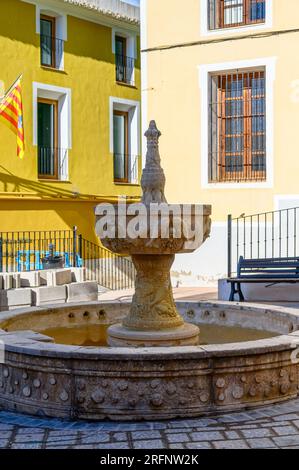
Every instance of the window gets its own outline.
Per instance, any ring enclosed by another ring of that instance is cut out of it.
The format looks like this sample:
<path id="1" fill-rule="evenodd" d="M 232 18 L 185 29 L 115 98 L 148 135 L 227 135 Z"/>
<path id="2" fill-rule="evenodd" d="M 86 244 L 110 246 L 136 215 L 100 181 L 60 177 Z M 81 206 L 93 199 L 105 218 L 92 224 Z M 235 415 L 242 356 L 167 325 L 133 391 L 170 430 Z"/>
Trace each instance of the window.
<path id="1" fill-rule="evenodd" d="M 53 100 L 43 99 L 39 99 L 38 102 L 38 173 L 39 177 L 57 179 L 58 175 L 58 102 Z"/>
<path id="2" fill-rule="evenodd" d="M 55 30 L 56 32 L 55 23 L 55 18 L 42 15 L 40 20 L 41 24 L 40 23 L 41 39 L 41 65 L 47 66 L 55 68 Z"/>
<path id="3" fill-rule="evenodd" d="M 264 23 L 266 18 L 266 0 L 208 0 L 209 18 L 209 29 L 211 30 L 249 25 L 260 23 Z"/>
<path id="4" fill-rule="evenodd" d="M 139 184 L 140 164 L 140 149 L 141 145 L 140 140 L 140 102 L 116 97 L 110 97 L 110 151 L 113 158 L 112 164 L 114 183 Z"/>
<path id="5" fill-rule="evenodd" d="M 64 88 L 42 83 L 33 82 L 33 145 L 37 145 L 37 164 L 38 176 L 43 179 L 69 181 L 68 166 L 69 150 L 72 146 L 71 111 L 71 90 L 68 88 Z"/>
<path id="6" fill-rule="evenodd" d="M 127 38 L 119 36 L 115 36 L 115 49 L 116 71 L 116 81 L 118 82 L 125 83 L 130 85 L 134 85 L 134 67 L 135 59 L 132 57 L 128 57 L 127 48 L 128 50 L 127 43 Z"/>
<path id="7" fill-rule="evenodd" d="M 40 14 L 40 22 L 39 26 L 40 38 L 41 65 L 47 67 L 55 69 L 62 70 L 63 66 L 64 40 L 60 38 L 64 31 L 65 22 L 62 21 L 62 17 L 51 16 Z"/>
<path id="8" fill-rule="evenodd" d="M 265 70 L 255 70 L 247 72 L 234 72 L 221 75 L 210 76 L 209 130 L 209 182 L 221 182 L 262 181 L 266 180 L 266 113 Z"/>
<path id="9" fill-rule="evenodd" d="M 113 122 L 114 153 L 114 182 L 128 182 L 128 142 L 129 138 L 128 133 L 128 113 L 123 111 L 114 111 Z"/>

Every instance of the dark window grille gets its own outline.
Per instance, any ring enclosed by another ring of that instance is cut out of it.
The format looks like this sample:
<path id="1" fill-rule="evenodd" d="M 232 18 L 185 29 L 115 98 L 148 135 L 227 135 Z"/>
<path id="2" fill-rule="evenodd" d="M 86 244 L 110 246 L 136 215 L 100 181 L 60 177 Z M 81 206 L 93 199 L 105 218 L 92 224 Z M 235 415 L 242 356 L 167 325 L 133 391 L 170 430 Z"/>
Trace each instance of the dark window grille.
<path id="1" fill-rule="evenodd" d="M 208 7 L 209 29 L 211 30 L 256 24 L 265 22 L 266 12 L 266 0 L 208 0 Z"/>
<path id="2" fill-rule="evenodd" d="M 209 182 L 217 182 L 265 181 L 266 177 L 266 110 L 265 73 L 261 70 L 241 73 L 231 73 L 210 77 L 209 131 Z"/>
<path id="3" fill-rule="evenodd" d="M 129 57 L 122 55 L 117 54 L 115 55 L 116 59 L 116 81 L 118 82 L 127 84 L 133 86 L 135 85 L 134 78 L 134 71 L 135 59 L 131 57 Z"/>

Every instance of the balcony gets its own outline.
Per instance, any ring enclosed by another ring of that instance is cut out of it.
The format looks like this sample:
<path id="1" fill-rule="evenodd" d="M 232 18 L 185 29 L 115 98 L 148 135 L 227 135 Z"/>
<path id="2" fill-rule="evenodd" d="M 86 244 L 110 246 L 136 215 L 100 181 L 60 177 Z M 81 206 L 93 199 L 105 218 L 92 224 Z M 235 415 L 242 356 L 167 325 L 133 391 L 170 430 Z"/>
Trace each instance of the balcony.
<path id="1" fill-rule="evenodd" d="M 116 80 L 117 82 L 126 84 L 131 86 L 135 86 L 134 74 L 135 60 L 134 58 L 117 54 L 115 55 L 116 67 Z"/>
<path id="2" fill-rule="evenodd" d="M 126 154 L 114 153 L 114 182 L 117 183 L 130 184 L 135 185 L 139 184 L 139 167 L 140 157 Z"/>
<path id="3" fill-rule="evenodd" d="M 41 34 L 40 37 L 41 62 L 41 66 L 52 68 L 58 70 L 62 70 L 63 68 L 64 40 L 57 38 Z"/>
<path id="4" fill-rule="evenodd" d="M 66 180 L 67 178 L 67 163 L 68 151 L 67 149 L 39 146 L 38 149 L 38 177 L 41 179 L 48 179 L 59 180 L 57 179 Z"/>

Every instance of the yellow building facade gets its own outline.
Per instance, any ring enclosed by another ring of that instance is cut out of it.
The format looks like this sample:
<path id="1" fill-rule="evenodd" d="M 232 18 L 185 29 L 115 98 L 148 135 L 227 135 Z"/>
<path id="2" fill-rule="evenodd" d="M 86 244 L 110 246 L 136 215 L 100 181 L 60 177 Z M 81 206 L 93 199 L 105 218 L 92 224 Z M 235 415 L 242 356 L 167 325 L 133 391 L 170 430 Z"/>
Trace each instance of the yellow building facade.
<path id="1" fill-rule="evenodd" d="M 167 179 L 166 193 L 169 202 L 213 204 L 213 227 L 210 239 L 195 256 L 178 257 L 174 270 L 174 277 L 179 283 L 192 284 L 212 282 L 226 274 L 227 231 L 226 224 L 228 214 L 238 217 L 242 214 L 252 214 L 299 206 L 297 142 L 297 130 L 299 119 L 299 62 L 295 59 L 299 41 L 299 1 L 290 0 L 193 0 L 183 3 L 179 0 L 141 0 L 143 117 L 144 127 L 149 119 L 155 119 L 161 131 L 161 156 Z"/>
<path id="2" fill-rule="evenodd" d="M 0 231 L 67 230 L 76 225 L 83 237 L 91 241 L 96 241 L 94 230 L 94 207 L 101 201 L 115 201 L 120 195 L 135 199 L 139 197 L 140 155 L 140 68 L 139 9 L 118 0 L 112 0 L 109 10 L 105 1 L 84 1 L 58 0 L 38 1 L 2 0 L 0 20 L 0 90 L 7 90 L 21 73 L 22 80 L 25 138 L 25 155 L 22 161 L 16 157 L 16 136 L 1 123 L 0 128 Z"/>

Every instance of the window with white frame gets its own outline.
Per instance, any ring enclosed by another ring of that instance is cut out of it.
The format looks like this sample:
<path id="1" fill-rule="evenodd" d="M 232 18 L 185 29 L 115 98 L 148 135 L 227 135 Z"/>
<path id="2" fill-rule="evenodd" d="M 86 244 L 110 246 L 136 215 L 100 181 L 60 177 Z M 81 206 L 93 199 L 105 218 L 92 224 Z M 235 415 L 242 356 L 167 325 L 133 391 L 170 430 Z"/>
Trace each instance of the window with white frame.
<path id="1" fill-rule="evenodd" d="M 69 89 L 33 82 L 33 111 L 34 115 L 33 138 L 33 142 L 37 147 L 37 163 L 38 175 L 39 179 L 59 180 L 67 181 L 69 179 L 68 170 L 68 152 L 71 147 L 71 90 Z"/>
<path id="2" fill-rule="evenodd" d="M 140 143 L 140 102 L 134 101 L 110 97 L 110 150 L 113 156 L 113 168 L 114 182 L 119 183 L 138 184 L 139 180 Z"/>
<path id="3" fill-rule="evenodd" d="M 58 70 L 64 70 L 64 43 L 67 39 L 67 18 L 64 14 L 44 8 L 40 6 L 36 6 L 36 31 L 40 36 L 40 60 L 42 66 Z"/>
<path id="4" fill-rule="evenodd" d="M 266 181 L 266 91 L 265 68 L 257 68 L 250 70 L 227 71 L 223 73 L 209 75 L 209 182 L 241 182 Z"/>
<path id="5" fill-rule="evenodd" d="M 241 27 L 239 26 L 262 24 L 266 22 L 266 16 L 267 0 L 208 0 L 208 24 L 209 30 L 214 30 L 226 28 Z"/>

